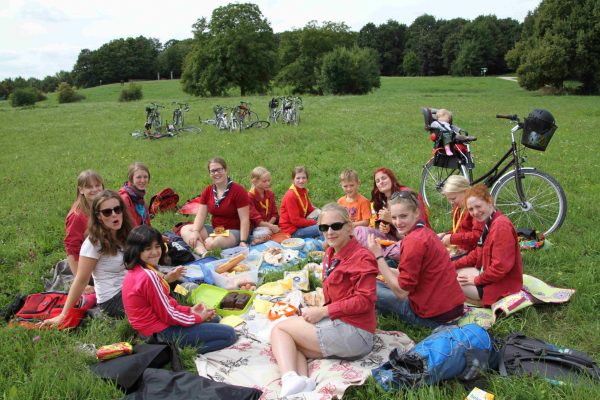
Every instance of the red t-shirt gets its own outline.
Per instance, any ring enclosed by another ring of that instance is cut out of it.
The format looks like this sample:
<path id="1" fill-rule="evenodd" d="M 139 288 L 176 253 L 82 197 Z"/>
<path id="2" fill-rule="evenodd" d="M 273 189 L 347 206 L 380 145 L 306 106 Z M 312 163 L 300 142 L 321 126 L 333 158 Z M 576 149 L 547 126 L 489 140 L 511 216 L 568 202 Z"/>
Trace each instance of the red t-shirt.
<path id="1" fill-rule="evenodd" d="M 379 272 L 376 259 L 370 251 L 362 247 L 353 237 L 337 254 L 333 254 L 335 250 L 330 246 L 326 252 L 323 263 L 323 292 L 330 320 L 339 319 L 346 323 L 370 332 L 374 334 L 376 327 L 376 320 L 375 303 L 377 298 L 376 291 L 376 277 Z M 336 259 L 341 260 L 326 279 L 325 277 L 327 269 Z"/>
<path id="2" fill-rule="evenodd" d="M 77 262 L 79 259 L 79 254 L 84 240 L 86 236 L 85 234 L 89 218 L 86 214 L 71 209 L 68 214 L 65 221 L 65 233 L 64 246 L 67 256 L 72 255 Z"/>
<path id="3" fill-rule="evenodd" d="M 257 227 L 262 222 L 269 222 L 274 217 L 278 217 L 278 211 L 274 193 L 269 190 L 265 190 L 264 197 L 261 197 L 259 193 L 255 189 L 251 189 L 248 194 L 250 209 L 250 221 L 253 227 Z"/>
<path id="4" fill-rule="evenodd" d="M 236 183 L 232 183 L 229 191 L 224 199 L 220 202 L 219 207 L 215 207 L 213 192 L 213 185 L 207 186 L 203 191 L 200 197 L 200 204 L 206 205 L 208 212 L 212 215 L 211 223 L 213 227 L 217 227 L 221 226 L 227 229 L 240 230 L 240 221 L 238 213 L 238 209 L 249 205 L 249 200 L 246 190 L 240 185 Z"/>
<path id="5" fill-rule="evenodd" d="M 465 297 L 458 281 L 456 272 L 452 265 L 448 252 L 433 230 L 427 227 L 414 227 L 401 242 L 398 268 L 399 272 L 398 281 L 401 288 L 409 293 L 408 298 L 412 309 L 420 318 L 434 318 L 450 311 L 464 303 Z"/>

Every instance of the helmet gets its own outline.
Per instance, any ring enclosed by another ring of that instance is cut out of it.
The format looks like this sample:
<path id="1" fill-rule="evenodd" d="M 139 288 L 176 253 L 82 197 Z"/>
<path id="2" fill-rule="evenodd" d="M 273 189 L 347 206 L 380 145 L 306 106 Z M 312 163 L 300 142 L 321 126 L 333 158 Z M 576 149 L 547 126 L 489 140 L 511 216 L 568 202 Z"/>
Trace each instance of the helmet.
<path id="1" fill-rule="evenodd" d="M 557 128 L 554 117 L 549 111 L 542 109 L 534 109 L 525 120 L 524 125 L 524 130 L 522 138 L 522 144 L 530 148 L 543 151 L 545 150 L 552 136 Z"/>

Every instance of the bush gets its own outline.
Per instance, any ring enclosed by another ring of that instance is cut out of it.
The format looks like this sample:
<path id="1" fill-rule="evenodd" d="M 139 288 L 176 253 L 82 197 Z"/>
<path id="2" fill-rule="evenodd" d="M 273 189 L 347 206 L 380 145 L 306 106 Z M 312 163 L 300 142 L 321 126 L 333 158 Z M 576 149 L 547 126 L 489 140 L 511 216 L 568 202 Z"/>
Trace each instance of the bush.
<path id="1" fill-rule="evenodd" d="M 374 49 L 354 47 L 350 49 L 339 47 L 324 55 L 321 70 L 320 85 L 324 92 L 335 94 L 365 94 L 370 92 L 375 88 L 380 87 L 380 74 L 377 54 Z"/>
<path id="2" fill-rule="evenodd" d="M 77 93 L 72 87 L 72 86 L 65 82 L 61 82 L 57 88 L 58 98 L 58 103 L 68 103 L 77 102 L 82 100 L 86 97 Z"/>
<path id="3" fill-rule="evenodd" d="M 17 107 L 33 105 L 37 102 L 40 94 L 39 91 L 32 87 L 15 88 L 14 92 L 9 95 L 9 102 L 12 107 Z"/>
<path id="4" fill-rule="evenodd" d="M 131 101 L 138 100 L 142 99 L 143 95 L 141 86 L 137 85 L 134 83 L 129 83 L 127 87 L 120 92 L 119 101 L 123 102 L 126 101 Z"/>

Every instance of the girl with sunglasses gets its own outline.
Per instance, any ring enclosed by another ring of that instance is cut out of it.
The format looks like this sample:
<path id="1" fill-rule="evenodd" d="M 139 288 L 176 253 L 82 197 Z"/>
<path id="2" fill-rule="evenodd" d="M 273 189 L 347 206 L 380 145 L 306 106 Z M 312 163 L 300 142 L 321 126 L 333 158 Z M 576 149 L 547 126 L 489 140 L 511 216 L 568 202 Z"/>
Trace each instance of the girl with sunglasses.
<path id="1" fill-rule="evenodd" d="M 118 192 L 127 206 L 134 227 L 144 224 L 150 225 L 150 218 L 148 206 L 145 201 L 144 197 L 146 193 L 146 188 L 150 178 L 150 173 L 148 167 L 144 164 L 140 162 L 135 162 L 128 167 L 128 181 L 120 188 Z"/>
<path id="2" fill-rule="evenodd" d="M 306 187 L 309 177 L 307 169 L 303 166 L 295 166 L 292 172 L 292 184 L 284 196 L 281 203 L 279 224 L 281 231 L 293 237 L 304 238 L 317 238 L 321 237 L 317 225 L 316 216 L 313 220 L 310 215 L 318 214 L 319 210 L 313 206 L 308 196 L 308 191 Z"/>
<path id="3" fill-rule="evenodd" d="M 235 331 L 231 326 L 215 323 L 209 323 L 215 316 L 215 311 L 200 303 L 192 307 L 180 305 L 170 294 L 169 282 L 156 270 L 165 253 L 161 232 L 149 226 L 143 225 L 132 230 L 127 239 L 124 259 L 128 271 L 123 282 L 123 302 L 130 325 L 144 337 L 156 335 L 159 340 L 186 346 L 195 346 L 201 354 L 231 346 L 237 339 Z"/>
<path id="4" fill-rule="evenodd" d="M 376 321 L 375 311 L 377 264 L 373 255 L 352 237 L 352 222 L 346 208 L 335 203 L 324 206 L 319 218 L 318 226 L 329 246 L 325 254 L 323 264 L 323 291 L 325 299 L 325 306 L 303 308 L 301 316 L 295 316 L 278 323 L 271 332 L 272 349 L 282 375 L 282 386 L 280 397 L 314 390 L 316 382 L 308 377 L 307 359 L 334 358 L 353 360 L 365 356 L 372 350 Z"/>
<path id="5" fill-rule="evenodd" d="M 85 170 L 80 173 L 77 179 L 76 195 L 76 199 L 66 217 L 65 224 L 65 233 L 64 246 L 69 266 L 72 272 L 73 276 L 77 276 L 80 249 L 86 237 L 85 233 L 87 228 L 90 215 L 93 198 L 104 189 L 103 180 L 101 176 L 96 172 L 92 170 Z M 91 293 L 94 287 L 90 287 L 85 289 Z"/>
<path id="6" fill-rule="evenodd" d="M 230 248 L 238 245 L 248 247 L 250 225 L 249 212 L 249 202 L 248 195 L 244 187 L 233 181 L 228 175 L 227 162 L 218 156 L 208 161 L 207 168 L 213 183 L 206 187 L 200 195 L 200 204 L 194 222 L 181 228 L 181 236 L 197 253 L 203 255 L 209 250 L 217 248 Z M 211 225 L 205 224 L 206 217 L 211 214 Z M 215 231 L 224 229 L 226 233 Z"/>
<path id="7" fill-rule="evenodd" d="M 400 251 L 398 269 L 389 268 L 383 257 L 383 251 L 372 233 L 368 238 L 368 247 L 377 259 L 379 271 L 386 282 L 377 282 L 377 309 L 381 314 L 393 314 L 407 323 L 431 328 L 450 323 L 462 316 L 465 297 L 456 279 L 456 274 L 447 251 L 433 230 L 428 227 L 421 218 L 418 195 L 411 191 L 401 191 L 390 198 L 389 205 L 393 224 L 403 238 L 400 244 Z"/>
<path id="8" fill-rule="evenodd" d="M 402 239 L 402 235 L 397 231 L 392 222 L 389 203 L 392 196 L 396 193 L 413 190 L 408 187 L 400 184 L 393 171 L 388 168 L 380 167 L 375 170 L 373 177 L 373 188 L 371 194 L 373 216 L 370 223 L 369 227 L 356 227 L 355 232 L 356 238 L 364 247 L 368 247 L 367 238 L 371 233 L 377 238 L 386 242 L 394 242 L 394 244 L 387 245 L 383 250 L 383 254 L 386 259 L 397 261 L 399 254 L 399 245 L 398 241 Z M 430 227 L 427 215 L 427 209 L 420 195 L 418 195 L 420 219 L 424 222 L 427 227 Z"/>
<path id="9" fill-rule="evenodd" d="M 117 192 L 110 190 L 104 190 L 95 197 L 92 203 L 90 218 L 87 232 L 88 236 L 82 244 L 78 266 L 78 271 L 70 288 L 67 300 L 63 310 L 58 316 L 44 321 L 43 325 L 60 325 L 69 311 L 76 303 L 82 294 L 91 276 L 94 280 L 98 306 L 107 314 L 112 317 L 122 317 L 124 313 L 121 290 L 126 271 L 123 259 L 123 249 L 128 235 L 132 228 L 124 202 Z"/>

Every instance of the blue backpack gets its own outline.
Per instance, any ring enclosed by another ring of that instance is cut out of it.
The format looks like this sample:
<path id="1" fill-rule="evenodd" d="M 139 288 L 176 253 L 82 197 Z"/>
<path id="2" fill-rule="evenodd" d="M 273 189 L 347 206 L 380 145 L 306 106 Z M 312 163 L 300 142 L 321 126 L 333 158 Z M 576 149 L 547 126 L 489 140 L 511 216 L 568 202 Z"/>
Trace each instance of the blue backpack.
<path id="1" fill-rule="evenodd" d="M 480 371 L 488 370 L 491 360 L 496 360 L 497 352 L 490 336 L 485 329 L 475 324 L 468 324 L 462 327 L 454 326 L 444 326 L 437 329 L 430 335 L 407 352 L 401 353 L 396 348 L 390 353 L 389 361 L 371 372 L 378 385 L 387 391 L 396 390 L 402 387 L 410 387 L 434 384 L 443 380 L 454 378 L 460 378 L 464 380 L 472 380 L 476 378 Z"/>

